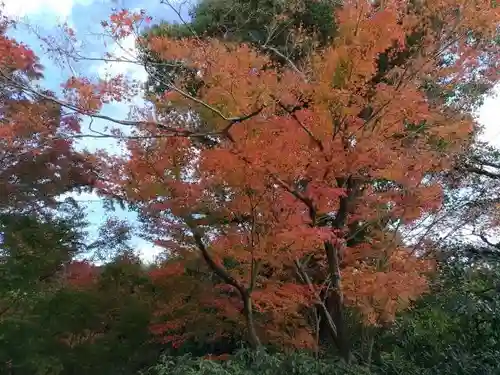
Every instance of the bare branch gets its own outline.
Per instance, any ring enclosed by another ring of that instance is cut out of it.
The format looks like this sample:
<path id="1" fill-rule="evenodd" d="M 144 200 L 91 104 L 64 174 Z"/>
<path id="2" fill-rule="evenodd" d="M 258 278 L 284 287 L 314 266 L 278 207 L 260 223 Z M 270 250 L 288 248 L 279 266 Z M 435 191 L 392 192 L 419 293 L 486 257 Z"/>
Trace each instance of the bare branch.
<path id="1" fill-rule="evenodd" d="M 300 120 L 295 113 L 297 109 L 295 108 L 291 109 L 291 110 L 284 105 L 281 101 L 278 101 L 278 105 L 290 115 L 308 135 L 323 153 L 324 147 L 321 141 L 317 138 L 314 135 Z"/>
<path id="2" fill-rule="evenodd" d="M 295 259 L 294 262 L 297 272 L 300 278 L 307 284 L 309 289 L 316 299 L 316 303 L 320 306 L 327 320 L 328 326 L 333 336 L 337 337 L 338 333 L 337 332 L 337 328 L 324 302 L 319 295 L 313 285 L 307 272 L 304 270 L 302 265 L 299 260 Z"/>
<path id="3" fill-rule="evenodd" d="M 234 124 L 247 120 L 261 112 L 263 107 L 249 114 L 236 117 L 225 117 L 220 111 L 199 99 L 195 98 L 171 84 L 170 87 L 185 97 L 202 105 L 230 123 L 221 131 L 209 132 L 201 133 L 169 126 L 157 121 L 123 120 L 118 119 L 109 116 L 96 113 L 92 113 L 67 102 L 60 100 L 53 96 L 44 93 L 29 86 L 17 82 L 0 70 L 0 75 L 13 86 L 36 97 L 53 102 L 63 107 L 84 115 L 88 116 L 92 119 L 96 118 L 108 121 L 117 124 L 125 126 L 136 126 L 153 125 L 164 131 L 171 133 L 169 134 L 162 134 L 163 137 L 170 136 L 196 137 L 219 136 L 227 136 L 230 129 Z M 90 137 L 97 138 L 118 138 L 117 136 L 101 133 L 97 135 L 93 135 L 75 136 L 78 138 Z M 91 129 L 95 133 L 96 131 Z"/>
<path id="4" fill-rule="evenodd" d="M 488 177 L 493 179 L 497 179 L 500 180 L 500 173 L 491 172 L 481 168 L 471 165 L 466 164 L 463 169 L 464 169 L 469 172 Z"/>

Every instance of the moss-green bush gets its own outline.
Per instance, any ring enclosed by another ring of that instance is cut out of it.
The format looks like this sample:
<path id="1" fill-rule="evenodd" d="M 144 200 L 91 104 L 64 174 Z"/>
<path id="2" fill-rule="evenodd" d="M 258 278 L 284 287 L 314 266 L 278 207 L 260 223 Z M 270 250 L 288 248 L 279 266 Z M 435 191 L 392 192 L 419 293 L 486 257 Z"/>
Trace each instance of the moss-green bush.
<path id="1" fill-rule="evenodd" d="M 279 353 L 273 354 L 266 353 L 265 351 L 257 352 L 253 352 L 246 350 L 242 350 L 228 360 L 209 360 L 187 356 L 177 357 L 170 357 L 166 356 L 162 357 L 159 363 L 148 371 L 146 375 L 268 375 L 301 375 L 305 374 L 312 375 L 362 375 L 371 373 L 366 369 L 358 366 L 346 366 L 341 361 L 325 360 L 318 360 L 306 354 L 298 353 L 287 355 Z"/>
<path id="2" fill-rule="evenodd" d="M 246 350 L 242 350 L 227 360 L 210 360 L 188 356 L 172 357 L 166 356 L 162 357 L 158 364 L 148 370 L 144 375 L 369 375 L 493 375 L 500 374 L 500 365 L 494 358 L 500 358 L 499 353 L 488 352 L 484 354 L 487 358 L 462 357 L 458 352 L 456 357 L 443 356 L 443 362 L 427 368 L 424 362 L 420 363 L 417 355 L 413 361 L 391 354 L 386 355 L 382 364 L 368 367 L 356 364 L 347 365 L 340 361 L 324 359 L 316 359 L 306 354 L 300 353 L 290 355 L 280 354 L 270 354 L 263 351 L 254 353 Z"/>

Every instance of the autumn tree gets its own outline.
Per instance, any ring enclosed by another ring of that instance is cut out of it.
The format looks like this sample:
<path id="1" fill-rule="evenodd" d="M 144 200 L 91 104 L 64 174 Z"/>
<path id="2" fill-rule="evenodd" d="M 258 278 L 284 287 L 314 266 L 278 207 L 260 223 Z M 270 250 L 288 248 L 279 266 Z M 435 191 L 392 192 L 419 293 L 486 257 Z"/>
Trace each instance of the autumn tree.
<path id="1" fill-rule="evenodd" d="M 79 119 L 64 112 L 58 104 L 48 99 L 55 94 L 41 90 L 47 99 L 35 95 L 33 90 L 38 88 L 36 82 L 43 77 L 42 68 L 32 50 L 6 35 L 6 30 L 12 23 L 2 17 L 0 28 L 0 47 L 1 51 L 0 68 L 0 133 L 0 212 L 38 211 L 43 208 L 54 207 L 57 203 L 57 197 L 71 190 L 80 189 L 90 186 L 92 179 L 91 167 L 83 155 L 74 151 L 72 137 L 79 132 Z"/>
<path id="2" fill-rule="evenodd" d="M 149 271 L 149 275 L 155 288 L 155 313 L 150 326 L 151 331 L 165 347 L 170 348 L 172 353 L 188 353 L 204 355 L 208 353 L 215 354 L 227 353 L 237 348 L 240 342 L 245 339 L 245 325 L 240 312 L 238 295 L 213 275 L 203 261 L 192 256 L 187 259 L 178 257 L 173 259 L 170 255 L 168 260 L 161 262 Z"/>
<path id="3" fill-rule="evenodd" d="M 181 18 L 178 23 L 160 22 L 146 29 L 145 33 L 147 38 L 154 37 L 185 38 L 195 34 L 201 37 L 210 37 L 236 43 L 244 42 L 265 53 L 269 53 L 273 60 L 283 63 L 288 59 L 299 65 L 313 49 L 330 42 L 337 30 L 333 10 L 341 4 L 337 1 L 327 0 L 316 1 L 306 0 L 284 2 L 280 0 L 264 1 L 242 1 L 208 0 L 194 3 L 189 10 L 190 20 Z M 154 77 L 172 77 L 181 74 L 195 78 L 192 71 L 187 70 L 174 61 L 164 61 L 144 44 L 139 44 L 141 59 L 147 64 L 150 75 L 148 90 L 159 94 L 169 89 Z M 163 3 L 166 8 L 180 15 L 184 9 L 185 4 L 178 5 L 174 2 L 166 0 Z"/>
<path id="4" fill-rule="evenodd" d="M 181 18 L 180 23 L 161 22 L 147 29 L 147 36 L 165 36 L 173 38 L 181 38 L 195 34 L 203 37 L 207 36 L 227 41 L 248 43 L 263 53 L 267 53 L 272 60 L 283 63 L 287 59 L 299 68 L 311 46 L 322 47 L 338 32 L 333 10 L 341 4 L 329 1 L 311 2 L 291 2 L 285 10 L 281 2 L 232 2 L 207 0 L 194 4 L 190 11 L 190 20 Z M 454 241 L 469 234 L 484 236 L 488 222 L 489 234 L 495 227 L 495 205 L 498 187 L 497 179 L 498 151 L 476 139 L 481 135 L 481 128 L 476 125 L 468 152 L 459 156 L 454 162 L 454 166 L 450 171 L 434 173 L 432 177 L 445 187 L 443 192 L 445 205 L 438 212 L 426 213 L 419 221 L 405 226 L 405 236 L 417 249 L 423 245 L 421 233 L 426 233 L 426 241 L 431 238 L 437 243 Z M 429 98 L 440 98 L 462 111 L 478 109 L 490 87 L 479 75 L 444 86 L 429 79 L 422 88 Z M 148 49 L 146 44 L 138 43 L 149 72 L 148 91 L 161 95 L 167 87 L 159 81 L 168 81 L 180 75 L 191 82 L 188 93 L 200 88 L 195 72 L 184 67 L 179 62 L 162 60 Z M 389 49 L 378 58 L 378 72 L 373 79 L 380 79 L 390 65 L 401 64 L 411 57 L 410 51 L 419 40 L 420 31 L 416 30 L 407 37 L 407 45 L 394 57 L 389 57 Z M 362 241 L 370 231 L 370 227 L 360 221 L 350 224 L 350 243 Z M 165 116 L 169 120 L 178 118 L 179 107 L 170 105 L 157 106 L 158 116 Z M 185 4 L 178 6 L 169 1 L 165 1 L 164 5 L 180 13 Z M 209 128 L 210 124 L 199 120 L 196 129 L 201 130 Z M 374 179 L 373 183 L 381 186 L 387 181 Z M 498 41 L 497 37 L 491 41 L 493 49 Z M 294 36 L 301 35 L 300 43 Z M 489 198 L 483 199 L 487 190 Z M 310 45 L 305 50 L 303 43 Z M 493 215 L 493 220 L 486 218 Z"/>
<path id="5" fill-rule="evenodd" d="M 183 277 L 188 270 L 182 264 L 200 257 L 215 276 L 215 284 L 226 284 L 211 300 L 218 302 L 217 311 L 226 311 L 246 325 L 248 341 L 255 348 L 266 342 L 295 347 L 316 347 L 318 334 L 328 333 L 346 361 L 350 356 L 345 309 L 348 305 L 359 311 L 366 325 L 384 325 L 394 320 L 395 314 L 427 290 L 426 274 L 432 270 L 432 262 L 406 244 L 400 226 L 410 224 L 441 207 L 442 183 L 434 177 L 452 168 L 455 159 L 470 145 L 475 123 L 469 112 L 475 97 L 460 88 L 479 83 L 487 89 L 497 82 L 499 48 L 494 42 L 499 18 L 498 8 L 485 0 L 465 5 L 454 0 L 405 2 L 396 0 L 373 3 L 346 0 L 334 14 L 338 31 L 324 46 L 313 49 L 299 64 L 289 58 L 279 62 L 248 44 L 194 35 L 178 39 L 161 35 L 137 39 L 161 61 L 174 61 L 196 74 L 196 88 L 183 76 L 153 77 L 167 89 L 161 95 L 149 96 L 154 111 L 143 110 L 133 120 L 114 119 L 98 114 L 103 104 L 113 100 L 124 100 L 137 86 L 120 76 L 94 83 L 87 79 L 75 76 L 66 83 L 66 98 L 56 102 L 79 113 L 135 128 L 131 137 L 117 131 L 99 136 L 123 138 L 129 154 L 123 158 L 99 155 L 100 179 L 98 186 L 102 193 L 120 197 L 140 210 L 146 229 L 178 262 L 166 263 L 165 275 Z M 119 40 L 136 32 L 136 25 L 146 20 L 145 14 L 121 10 L 102 25 Z M 166 107 L 173 107 L 182 116 L 157 118 L 153 113 Z M 356 240 L 356 233 L 369 226 L 368 234 Z"/>
<path id="6" fill-rule="evenodd" d="M 39 82 L 43 75 L 43 69 L 33 51 L 26 45 L 8 36 L 6 31 L 15 24 L 0 15 L 0 236 L 0 301 L 1 371 L 7 373 L 55 373 L 59 364 L 51 357 L 42 355 L 49 350 L 50 337 L 54 332 L 47 333 L 45 322 L 40 319 L 40 306 L 48 301 L 60 290 L 62 283 L 61 276 L 76 256 L 87 250 L 84 236 L 86 223 L 83 219 L 81 210 L 74 200 L 61 196 L 67 193 L 91 187 L 93 179 L 92 166 L 85 153 L 77 153 L 74 148 L 74 139 L 79 133 L 79 120 L 54 101 L 55 94 L 40 87 Z M 26 359 L 27 353 L 34 355 Z"/>
<path id="7" fill-rule="evenodd" d="M 47 281 L 82 248 L 77 244 L 80 239 L 81 212 L 74 201 L 58 199 L 63 193 L 90 185 L 90 164 L 86 163 L 83 156 L 73 150 L 71 136 L 77 132 L 77 120 L 63 115 L 59 106 L 49 100 L 42 100 L 23 88 L 30 84 L 34 90 L 36 81 L 42 77 L 42 68 L 33 52 L 25 45 L 7 36 L 6 31 L 13 24 L 0 14 L 0 203 L 0 229 L 2 236 L 2 244 L 0 248 L 2 289 L 1 295 L 2 317 L 16 309 L 18 302 L 43 290 Z"/>

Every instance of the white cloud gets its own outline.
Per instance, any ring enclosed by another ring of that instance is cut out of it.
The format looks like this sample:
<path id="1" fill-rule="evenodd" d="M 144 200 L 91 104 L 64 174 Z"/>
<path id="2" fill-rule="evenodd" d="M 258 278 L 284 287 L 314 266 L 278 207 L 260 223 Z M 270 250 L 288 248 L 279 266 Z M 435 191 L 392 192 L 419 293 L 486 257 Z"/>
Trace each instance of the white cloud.
<path id="1" fill-rule="evenodd" d="M 128 76 L 129 78 L 143 82 L 147 80 L 147 74 L 144 68 L 139 64 L 137 64 L 138 60 L 138 52 L 135 41 L 136 41 L 135 35 L 129 35 L 118 43 L 115 42 L 109 49 L 108 52 L 112 55 L 112 59 L 123 60 L 118 62 L 106 62 L 104 61 L 96 66 L 97 73 L 99 77 L 103 78 L 110 74 L 112 75 L 123 74 Z"/>
<path id="2" fill-rule="evenodd" d="M 144 241 L 137 241 L 140 242 L 137 247 L 138 250 L 136 250 L 139 256 L 144 262 L 149 263 L 154 263 L 157 258 L 157 257 L 165 251 L 165 249 L 155 245 L 155 244 Z"/>
<path id="3" fill-rule="evenodd" d="M 67 18 L 71 13 L 73 6 L 77 4 L 87 5 L 91 4 L 94 0 L 3 0 L 4 6 L 4 13 L 10 17 L 19 17 L 30 16 L 45 13 L 50 13 L 58 17 Z"/>
<path id="4" fill-rule="evenodd" d="M 100 198 L 96 193 L 92 192 L 83 192 L 81 193 L 67 193 L 60 196 L 59 199 L 63 200 L 64 199 L 68 197 L 71 197 L 77 201 L 83 202 L 94 201 L 100 201 Z"/>
<path id="5" fill-rule="evenodd" d="M 487 141 L 494 146 L 500 148 L 500 84 L 495 89 L 492 96 L 487 97 L 483 105 L 478 112 L 478 119 L 480 124 L 484 126 L 484 133 L 480 136 L 481 140 Z"/>

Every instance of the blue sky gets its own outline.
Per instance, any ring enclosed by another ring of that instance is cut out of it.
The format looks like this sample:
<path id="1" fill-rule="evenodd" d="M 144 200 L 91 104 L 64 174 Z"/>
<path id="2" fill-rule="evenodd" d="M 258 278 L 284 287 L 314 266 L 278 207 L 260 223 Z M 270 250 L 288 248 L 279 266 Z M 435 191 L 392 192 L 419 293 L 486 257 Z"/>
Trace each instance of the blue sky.
<path id="1" fill-rule="evenodd" d="M 58 34 L 55 25 L 65 20 L 76 32 L 79 39 L 84 39 L 86 43 L 82 48 L 87 56 L 94 57 L 101 56 L 105 48 L 103 42 L 97 39 L 93 34 L 102 32 L 100 21 L 108 18 L 112 8 L 145 9 L 148 15 L 153 16 L 153 23 L 162 20 L 177 21 L 177 16 L 167 5 L 161 4 L 160 0 L 23 0 L 3 0 L 7 14 L 13 17 L 19 18 L 25 22 L 36 26 L 37 32 L 43 35 Z M 44 86 L 58 92 L 60 84 L 72 73 L 69 67 L 62 69 L 54 64 L 48 57 L 43 55 L 39 40 L 24 27 L 20 27 L 10 33 L 18 39 L 28 44 L 38 53 L 45 68 Z M 477 115 L 479 120 L 486 128 L 483 138 L 500 147 L 500 97 L 489 97 Z M 114 73 L 120 71 L 137 79 L 144 79 L 146 76 L 144 71 L 136 66 L 120 64 L 111 66 L 100 62 L 85 62 L 71 66 L 80 73 L 85 76 L 103 75 L 108 70 Z M 100 224 L 106 219 L 106 213 L 97 197 L 90 195 L 83 195 L 76 198 L 86 203 L 88 218 L 91 223 L 91 231 L 95 233 Z M 134 244 L 145 259 L 151 260 L 159 249 L 140 239 L 135 237 Z M 104 112 L 111 117 L 120 118 L 125 118 L 129 109 L 124 105 L 115 105 L 106 105 Z M 89 149 L 104 148 L 110 151 L 117 151 L 116 146 L 108 140 L 104 141 L 87 140 L 81 145 Z M 123 47 L 131 49 L 129 53 L 134 53 L 133 38 L 128 39 L 122 42 Z M 114 213 L 121 217 L 133 221 L 135 217 L 132 213 L 120 212 Z M 95 121 L 95 128 L 104 127 L 104 123 Z M 189 5 L 184 5 L 182 12 L 187 19 L 186 11 Z M 500 96 L 500 86 L 495 92 Z M 111 50 L 117 46 L 110 45 Z"/>
<path id="2" fill-rule="evenodd" d="M 21 26 L 9 32 L 18 40 L 26 43 L 37 52 L 44 67 L 44 86 L 58 93 L 61 84 L 71 75 L 71 69 L 75 69 L 80 74 L 84 76 L 103 76 L 108 70 L 115 74 L 118 70 L 137 79 L 143 79 L 147 76 L 143 70 L 132 65 L 119 64 L 111 66 L 102 62 L 85 62 L 78 64 L 73 64 L 62 69 L 44 54 L 37 36 L 22 25 L 28 24 L 36 27 L 37 34 L 45 36 L 58 34 L 57 25 L 65 21 L 75 30 L 79 39 L 85 40 L 85 44 L 82 48 L 86 56 L 94 57 L 101 56 L 106 49 L 102 41 L 91 34 L 102 33 L 100 21 L 109 18 L 112 8 L 143 9 L 147 10 L 148 15 L 154 15 L 153 22 L 161 20 L 177 20 L 177 16 L 167 5 L 161 4 L 159 0 L 144 0 L 140 1 L 120 0 L 4 0 L 6 14 L 20 20 Z M 75 198 L 85 205 L 90 225 L 89 232 L 94 235 L 107 216 L 98 197 L 91 194 L 83 194 Z M 160 249 L 145 241 L 136 237 L 132 242 L 145 259 L 152 260 Z M 93 150 L 99 148 L 104 148 L 112 152 L 118 152 L 117 146 L 108 140 L 85 139 L 79 146 Z M 128 111 L 127 105 L 112 104 L 104 107 L 104 114 L 117 118 L 126 118 Z M 118 210 L 114 215 L 133 222 L 135 218 L 135 214 Z M 122 41 L 123 48 L 130 48 L 132 54 L 134 49 L 133 38 Z M 94 121 L 93 128 L 99 129 L 105 126 L 104 122 Z M 108 44 L 108 50 L 119 50 L 116 45 Z M 183 7 L 183 12 L 185 15 L 188 7 Z"/>

